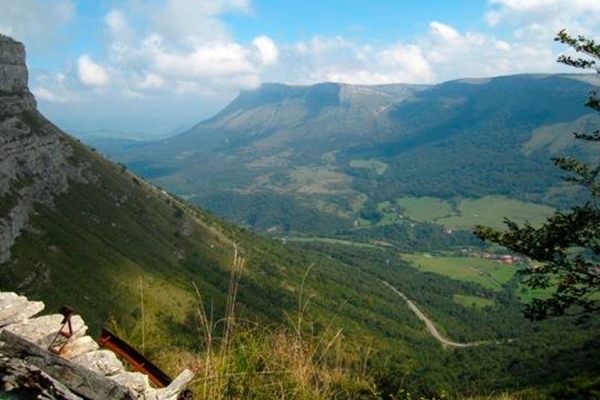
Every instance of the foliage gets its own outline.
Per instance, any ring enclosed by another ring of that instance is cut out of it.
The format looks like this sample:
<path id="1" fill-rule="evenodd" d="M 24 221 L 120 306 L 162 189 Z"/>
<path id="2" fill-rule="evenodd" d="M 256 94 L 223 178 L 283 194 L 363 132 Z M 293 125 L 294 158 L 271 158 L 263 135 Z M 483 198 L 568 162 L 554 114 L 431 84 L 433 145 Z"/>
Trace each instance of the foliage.
<path id="1" fill-rule="evenodd" d="M 555 165 L 569 174 L 565 180 L 579 185 L 586 189 L 590 197 L 585 203 L 566 210 L 558 211 L 539 228 L 535 228 L 529 224 L 519 225 L 512 221 L 506 220 L 507 229 L 504 233 L 488 227 L 478 226 L 475 233 L 481 238 L 497 243 L 542 263 L 528 268 L 522 272 L 526 278 L 525 283 L 533 289 L 555 287 L 552 295 L 546 299 L 536 299 L 526 308 L 526 314 L 530 319 L 538 320 L 567 313 L 575 313 L 584 316 L 600 311 L 600 302 L 597 296 L 600 291 L 600 210 L 598 201 L 600 200 L 600 163 L 585 163 L 573 157 L 558 157 L 553 159 Z M 558 61 L 564 64 L 584 69 L 593 69 L 600 73 L 600 69 L 596 68 L 596 61 L 600 59 L 600 45 L 582 36 L 576 38 L 571 36 L 563 30 L 557 36 L 556 40 L 591 58 L 582 58 L 574 59 L 570 56 L 561 56 Z M 588 142 L 600 142 L 600 129 L 592 133 L 575 133 L 575 138 Z M 586 105 L 593 110 L 600 111 L 600 100 L 593 90 Z"/>

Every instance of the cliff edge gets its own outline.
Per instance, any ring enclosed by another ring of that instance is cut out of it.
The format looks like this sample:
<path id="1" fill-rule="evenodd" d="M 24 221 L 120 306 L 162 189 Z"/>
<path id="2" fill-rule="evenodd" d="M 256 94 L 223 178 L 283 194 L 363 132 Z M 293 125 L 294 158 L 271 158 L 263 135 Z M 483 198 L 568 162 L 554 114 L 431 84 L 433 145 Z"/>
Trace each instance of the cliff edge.
<path id="1" fill-rule="evenodd" d="M 28 87 L 28 72 L 25 60 L 26 54 L 24 45 L 6 36 L 0 36 L 0 264 L 10 259 L 10 248 L 26 226 L 36 201 L 51 206 L 54 195 L 67 191 L 69 180 L 86 181 L 83 175 L 86 166 L 71 164 L 68 160 L 72 150 L 63 134 L 38 112 L 35 99 Z"/>

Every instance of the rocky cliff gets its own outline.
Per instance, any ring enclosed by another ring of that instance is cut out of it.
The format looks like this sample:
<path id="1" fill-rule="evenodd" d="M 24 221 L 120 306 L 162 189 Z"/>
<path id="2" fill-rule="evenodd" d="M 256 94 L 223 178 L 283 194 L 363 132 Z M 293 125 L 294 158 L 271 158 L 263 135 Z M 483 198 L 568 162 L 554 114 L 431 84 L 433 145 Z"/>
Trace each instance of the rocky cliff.
<path id="1" fill-rule="evenodd" d="M 25 63 L 26 55 L 25 49 L 23 44 L 0 34 L 0 115 L 12 114 L 16 114 L 26 110 L 34 110 L 36 107 L 35 99 L 28 89 L 28 71 Z"/>
<path id="2" fill-rule="evenodd" d="M 22 43 L 17 42 L 5 36 L 0 36 L 0 264 L 10 259 L 10 248 L 26 226 L 30 215 L 37 201 L 51 206 L 54 195 L 67 191 L 69 180 L 84 181 L 85 165 L 72 165 L 69 160 L 72 150 L 64 136 L 47 120 L 37 111 L 35 98 L 28 89 L 28 72 L 25 62 L 25 49 Z"/>

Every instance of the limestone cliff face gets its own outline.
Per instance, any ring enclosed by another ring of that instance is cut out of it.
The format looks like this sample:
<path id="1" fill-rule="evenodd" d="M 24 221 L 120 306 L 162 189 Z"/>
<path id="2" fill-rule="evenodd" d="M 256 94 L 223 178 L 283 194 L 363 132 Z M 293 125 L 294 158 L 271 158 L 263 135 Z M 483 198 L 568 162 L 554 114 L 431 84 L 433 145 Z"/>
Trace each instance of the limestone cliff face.
<path id="1" fill-rule="evenodd" d="M 32 110 L 36 108 L 36 103 L 34 97 L 29 91 L 28 86 L 28 71 L 25 62 L 26 55 L 24 45 L 5 36 L 0 35 L 0 116 L 10 114 L 15 114 L 27 110 Z"/>
<path id="2" fill-rule="evenodd" d="M 28 89 L 28 73 L 25 61 L 25 48 L 22 44 L 0 34 L 0 263 L 6 262 L 10 257 L 10 248 L 25 227 L 36 203 L 52 204 L 54 196 L 67 190 L 70 180 L 85 181 L 83 166 L 70 164 L 68 160 L 73 151 L 66 137 L 37 111 L 35 98 Z"/>

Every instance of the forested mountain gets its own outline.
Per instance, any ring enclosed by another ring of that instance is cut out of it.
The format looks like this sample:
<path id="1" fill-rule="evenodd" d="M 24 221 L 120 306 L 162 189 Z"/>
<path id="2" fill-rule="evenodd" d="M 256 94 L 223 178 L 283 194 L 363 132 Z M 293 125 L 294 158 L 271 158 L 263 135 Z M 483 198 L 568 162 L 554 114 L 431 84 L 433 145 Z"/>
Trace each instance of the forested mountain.
<path id="1" fill-rule="evenodd" d="M 198 124 L 189 131 L 164 141 L 104 149 L 112 156 L 153 181 L 224 216 L 260 229 L 277 229 L 306 232 L 347 230 L 353 222 L 383 202 L 407 196 L 429 196 L 441 199 L 479 198 L 494 195 L 558 206 L 566 203 L 574 193 L 558 183 L 559 173 L 548 159 L 565 151 L 597 156 L 598 148 L 578 148 L 568 135 L 570 131 L 600 126 L 600 120 L 581 105 L 598 78 L 591 75 L 519 75 L 484 79 L 466 79 L 428 86 L 412 85 L 358 86 L 328 83 L 302 87 L 267 83 L 254 91 L 244 92 L 214 117 Z"/>

